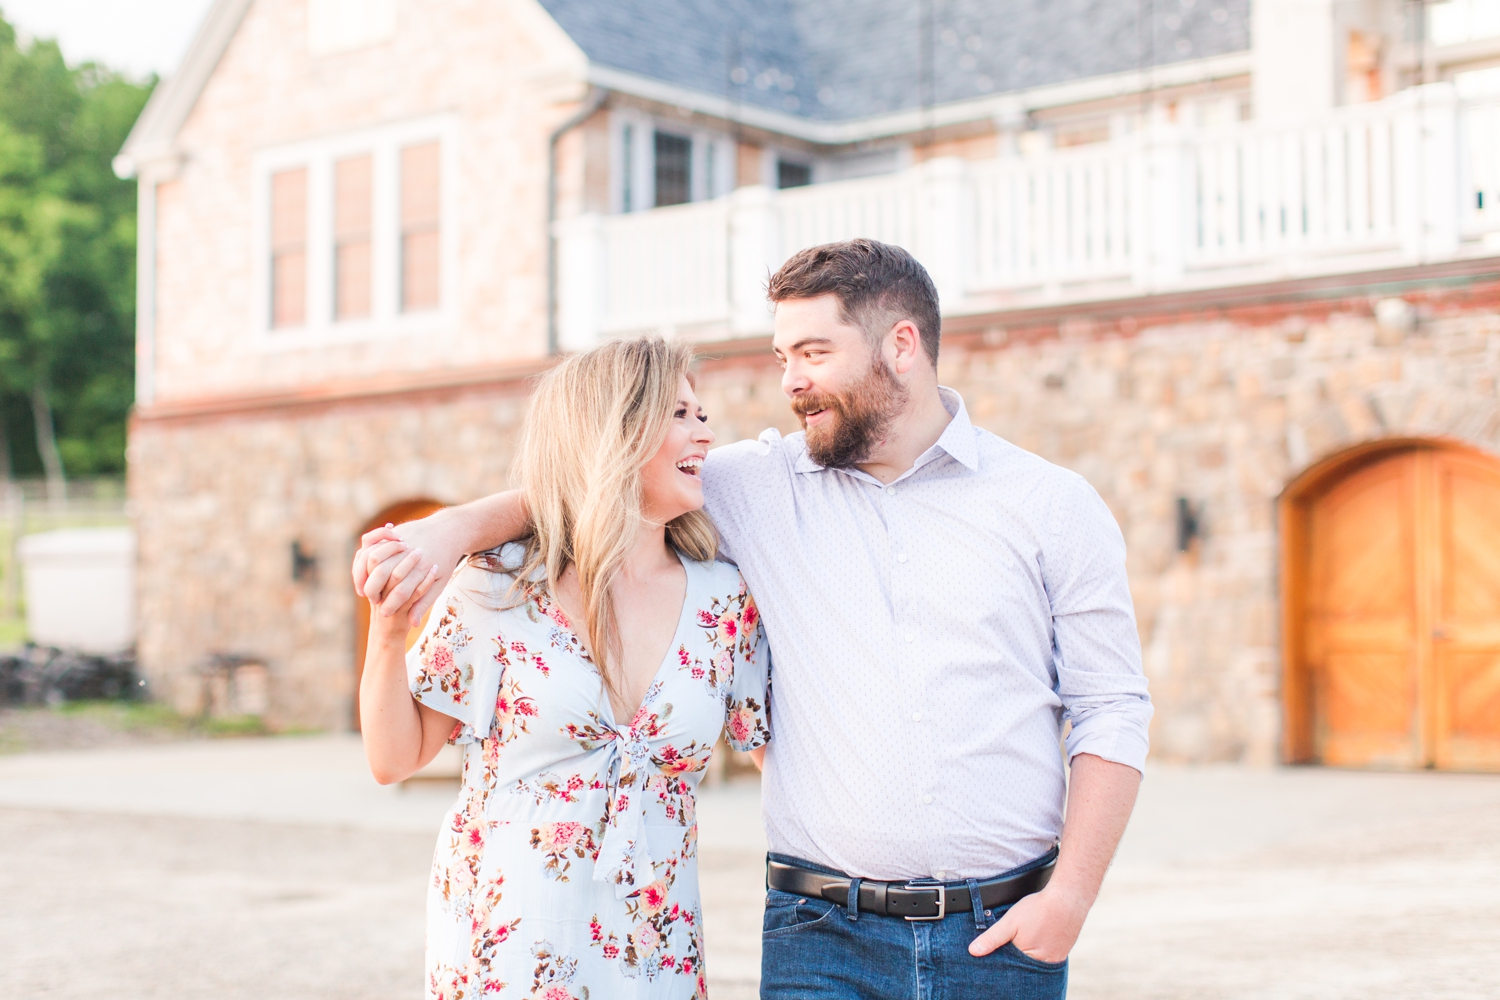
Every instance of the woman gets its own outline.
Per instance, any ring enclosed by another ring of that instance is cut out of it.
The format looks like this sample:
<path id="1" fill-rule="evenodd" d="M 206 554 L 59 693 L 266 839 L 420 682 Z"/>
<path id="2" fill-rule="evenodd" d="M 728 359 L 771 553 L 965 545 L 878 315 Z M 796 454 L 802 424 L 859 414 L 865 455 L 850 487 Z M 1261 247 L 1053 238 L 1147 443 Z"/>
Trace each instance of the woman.
<path id="1" fill-rule="evenodd" d="M 767 741 L 767 661 L 757 612 L 736 569 L 714 561 L 717 535 L 704 512 L 699 469 L 713 437 L 692 388 L 689 349 L 645 339 L 612 343 L 565 361 L 543 378 L 533 398 L 517 465 L 535 529 L 530 539 L 473 557 L 452 577 L 410 655 L 405 653 L 407 608 L 387 617 L 374 612 L 360 698 L 365 748 L 372 772 L 383 784 L 402 780 L 432 760 L 446 741 L 464 745 L 463 787 L 439 841 L 428 902 L 428 997 L 531 996 L 545 1000 L 704 997 L 694 793 L 720 731 L 737 750 L 752 750 Z M 435 569 L 412 601 L 435 582 Z"/>

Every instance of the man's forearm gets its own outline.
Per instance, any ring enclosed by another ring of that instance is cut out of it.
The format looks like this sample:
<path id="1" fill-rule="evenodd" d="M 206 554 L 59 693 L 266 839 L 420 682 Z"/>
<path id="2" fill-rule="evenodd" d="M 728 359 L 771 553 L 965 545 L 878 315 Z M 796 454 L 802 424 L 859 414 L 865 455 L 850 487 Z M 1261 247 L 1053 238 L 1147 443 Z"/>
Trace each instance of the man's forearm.
<path id="1" fill-rule="evenodd" d="M 1065 818 L 1058 861 L 1050 885 L 1091 907 L 1133 810 L 1141 778 L 1140 773 L 1130 766 L 1109 761 L 1092 754 L 1080 753 L 1072 757 Z"/>
<path id="2" fill-rule="evenodd" d="M 446 529 L 462 553 L 468 554 L 490 549 L 525 536 L 529 531 L 529 516 L 522 494 L 518 489 L 489 495 L 465 504 L 445 509 L 440 515 Z"/>

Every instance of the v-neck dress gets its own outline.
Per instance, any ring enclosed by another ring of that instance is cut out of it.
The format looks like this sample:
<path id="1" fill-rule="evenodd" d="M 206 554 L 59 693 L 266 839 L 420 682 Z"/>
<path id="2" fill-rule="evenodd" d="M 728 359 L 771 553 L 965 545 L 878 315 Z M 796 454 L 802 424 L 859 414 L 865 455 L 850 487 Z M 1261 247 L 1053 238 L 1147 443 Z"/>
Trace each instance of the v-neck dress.
<path id="1" fill-rule="evenodd" d="M 688 577 L 683 610 L 667 656 L 633 718 L 622 725 L 614 717 L 599 674 L 562 609 L 533 586 L 510 592 L 522 548 L 512 544 L 463 567 L 448 584 L 406 662 L 411 693 L 419 702 L 456 719 L 452 741 L 464 747 L 461 791 L 439 837 L 427 904 L 427 997 L 454 1000 L 496 996 L 548 1000 L 608 1000 L 704 997 L 705 987 L 696 851 L 695 791 L 720 733 L 734 749 L 750 750 L 768 741 L 769 654 L 755 605 L 734 566 L 681 559 Z"/>

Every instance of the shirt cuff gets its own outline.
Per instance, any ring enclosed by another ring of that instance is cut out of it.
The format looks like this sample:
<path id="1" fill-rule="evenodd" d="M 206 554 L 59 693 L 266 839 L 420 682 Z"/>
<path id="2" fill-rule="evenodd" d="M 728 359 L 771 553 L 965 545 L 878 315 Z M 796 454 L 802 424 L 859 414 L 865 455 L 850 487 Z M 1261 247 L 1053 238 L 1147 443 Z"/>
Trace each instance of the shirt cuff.
<path id="1" fill-rule="evenodd" d="M 1134 704 L 1121 706 L 1112 711 L 1095 714 L 1080 722 L 1074 722 L 1065 741 L 1066 756 L 1070 762 L 1076 754 L 1087 753 L 1131 767 L 1144 775 L 1145 763 L 1149 748 L 1149 724 L 1154 709 L 1148 701 Z"/>

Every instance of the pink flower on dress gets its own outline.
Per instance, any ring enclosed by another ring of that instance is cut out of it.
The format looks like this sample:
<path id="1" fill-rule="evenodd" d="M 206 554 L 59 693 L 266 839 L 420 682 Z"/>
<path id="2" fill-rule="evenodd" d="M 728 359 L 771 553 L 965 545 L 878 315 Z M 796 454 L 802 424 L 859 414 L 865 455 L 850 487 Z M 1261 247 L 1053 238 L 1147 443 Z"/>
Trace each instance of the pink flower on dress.
<path id="1" fill-rule="evenodd" d="M 541 995 L 541 1000 L 574 1000 L 573 996 L 569 990 L 563 986 L 553 986 L 545 990 Z"/>
<path id="2" fill-rule="evenodd" d="M 698 610 L 697 615 L 698 621 L 700 626 L 706 629 L 717 629 L 719 621 L 718 616 L 711 611 L 707 610 Z"/>
<path id="3" fill-rule="evenodd" d="M 746 631 L 752 630 L 756 625 L 759 619 L 759 615 L 757 607 L 752 599 L 747 598 L 741 617 L 741 621 L 742 629 Z"/>
<path id="4" fill-rule="evenodd" d="M 644 956 L 653 953 L 661 942 L 661 934 L 651 923 L 645 922 L 640 925 L 633 934 L 639 951 Z"/>
<path id="5" fill-rule="evenodd" d="M 667 890 L 664 880 L 658 880 L 643 888 L 639 893 L 642 912 L 649 916 L 654 915 L 664 909 L 667 903 Z"/>
<path id="6" fill-rule="evenodd" d="M 619 949 L 617 945 L 613 944 L 605 944 L 602 949 L 604 957 L 611 960 L 617 957 L 619 953 Z"/>
<path id="7" fill-rule="evenodd" d="M 585 830 L 583 824 L 573 821 L 564 821 L 540 826 L 540 841 L 545 851 L 561 851 L 573 846 L 583 837 Z"/>
<path id="8" fill-rule="evenodd" d="M 750 740 L 754 733 L 754 714 L 749 708 L 740 708 L 729 716 L 728 723 L 731 736 L 737 743 L 744 743 Z"/>

